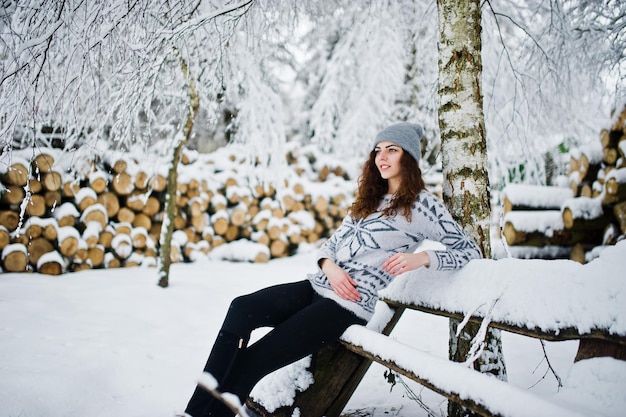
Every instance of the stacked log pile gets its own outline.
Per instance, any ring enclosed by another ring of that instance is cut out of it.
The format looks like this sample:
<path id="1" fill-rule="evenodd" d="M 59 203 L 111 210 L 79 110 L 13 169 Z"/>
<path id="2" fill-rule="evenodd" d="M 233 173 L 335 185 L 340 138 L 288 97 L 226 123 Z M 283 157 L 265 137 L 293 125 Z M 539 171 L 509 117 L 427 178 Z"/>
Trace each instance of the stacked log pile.
<path id="1" fill-rule="evenodd" d="M 601 131 L 599 141 L 571 151 L 567 185 L 563 187 L 550 187 L 509 185 L 503 190 L 504 216 L 503 234 L 515 257 L 568 258 L 583 263 L 594 257 L 594 249 L 613 244 L 626 237 L 626 107 L 620 113 L 615 114 L 610 128 Z"/>
<path id="2" fill-rule="evenodd" d="M 45 152 L 31 161 L 14 152 L 10 165 L 1 171 L 0 204 L 0 258 L 3 272 L 35 271 L 53 275 L 91 268 L 107 268 L 141 265 L 155 265 L 163 216 L 168 161 L 148 161 L 124 155 L 108 161 L 103 159 L 89 164 L 91 170 L 78 178 L 64 178 L 61 160 L 65 155 Z M 276 186 L 253 182 L 246 172 L 250 166 L 240 157 L 246 153 L 229 146 L 212 154 L 200 155 L 191 151 L 185 152 L 179 172 L 172 255 L 173 262 L 193 261 L 199 256 L 208 256 L 218 246 L 238 241 L 251 242 L 243 250 L 247 252 L 241 260 L 231 253 L 228 259 L 261 262 L 291 254 L 303 243 L 313 243 L 328 235 L 339 225 L 352 199 L 353 182 L 338 164 L 320 163 L 312 147 L 301 151 L 294 147 L 286 156 L 285 174 Z"/>

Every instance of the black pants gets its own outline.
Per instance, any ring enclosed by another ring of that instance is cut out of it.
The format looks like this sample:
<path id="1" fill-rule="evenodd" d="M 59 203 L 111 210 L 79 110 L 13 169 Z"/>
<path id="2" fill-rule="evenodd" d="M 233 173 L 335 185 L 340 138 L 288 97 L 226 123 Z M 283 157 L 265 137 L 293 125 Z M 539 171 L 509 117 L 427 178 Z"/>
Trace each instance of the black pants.
<path id="1" fill-rule="evenodd" d="M 256 383 L 269 373 L 318 351 L 326 345 L 335 342 L 351 324 L 366 324 L 364 320 L 331 300 L 320 296 L 313 290 L 309 280 L 298 282 L 278 285 L 266 288 L 253 293 L 235 298 L 232 302 L 205 368 L 205 372 L 216 373 L 220 391 L 236 394 L 243 403 Z M 194 417 L 211 416 L 233 416 L 202 389 L 197 388 L 188 404 L 186 412 Z M 253 330 L 261 327 L 274 327 L 271 331 L 250 346 L 245 346 Z M 241 340 L 243 345 L 240 349 Z"/>

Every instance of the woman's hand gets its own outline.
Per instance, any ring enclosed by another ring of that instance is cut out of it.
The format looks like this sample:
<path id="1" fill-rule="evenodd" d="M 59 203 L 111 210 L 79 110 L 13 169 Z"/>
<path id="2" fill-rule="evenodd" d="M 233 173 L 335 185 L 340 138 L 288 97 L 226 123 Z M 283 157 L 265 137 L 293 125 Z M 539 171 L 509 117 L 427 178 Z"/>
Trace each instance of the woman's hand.
<path id="1" fill-rule="evenodd" d="M 330 259 L 323 259 L 320 263 L 320 267 L 328 279 L 332 289 L 339 296 L 344 299 L 355 302 L 360 300 L 361 296 L 356 288 L 357 284 L 350 276 L 349 274 Z"/>
<path id="2" fill-rule="evenodd" d="M 411 270 L 430 265 L 430 258 L 426 252 L 420 252 L 416 253 L 398 253 L 390 257 L 383 263 L 382 268 L 387 273 L 394 275 L 398 275 Z"/>

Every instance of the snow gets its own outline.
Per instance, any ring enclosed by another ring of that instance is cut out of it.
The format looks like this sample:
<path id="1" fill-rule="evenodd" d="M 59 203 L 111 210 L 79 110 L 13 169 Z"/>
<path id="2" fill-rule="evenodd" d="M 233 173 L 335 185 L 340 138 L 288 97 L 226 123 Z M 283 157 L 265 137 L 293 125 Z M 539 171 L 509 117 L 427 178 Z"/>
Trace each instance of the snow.
<path id="1" fill-rule="evenodd" d="M 26 246 L 20 243 L 13 243 L 15 244 L 10 244 L 3 248 L 2 253 L 2 260 L 3 260 L 10 254 L 14 252 L 21 252 L 27 255 L 27 251 Z"/>
<path id="2" fill-rule="evenodd" d="M 58 221 L 64 217 L 69 216 L 77 218 L 81 215 L 80 214 L 73 203 L 66 202 L 57 207 L 54 211 L 54 216 Z"/>
<path id="3" fill-rule="evenodd" d="M 566 200 L 563 204 L 563 209 L 570 209 L 574 218 L 592 220 L 601 217 L 603 214 L 602 198 L 578 197 Z"/>
<path id="4" fill-rule="evenodd" d="M 621 169 L 616 169 L 612 170 L 607 174 L 606 178 L 607 182 L 608 180 L 613 178 L 620 184 L 626 183 L 626 168 L 619 168 Z M 623 143 L 626 143 L 626 141 L 623 141 Z"/>
<path id="5" fill-rule="evenodd" d="M 511 258 L 496 260 L 483 259 L 473 261 L 461 270 L 452 272 L 438 272 L 425 269 L 403 274 L 380 294 L 393 300 L 429 306 L 434 308 L 465 313 L 475 312 L 484 316 L 489 314 L 491 320 L 555 331 L 569 327 L 575 328 L 583 334 L 597 327 L 606 329 L 615 334 L 626 334 L 626 310 L 623 298 L 626 294 L 626 282 L 623 275 L 626 240 L 604 250 L 596 260 L 584 265 L 568 260 L 524 260 Z"/>
<path id="6" fill-rule="evenodd" d="M 240 239 L 232 242 L 226 243 L 215 248 L 211 251 L 209 255 L 211 259 L 220 260 L 243 261 L 253 261 L 259 253 L 267 255 L 269 260 L 270 252 L 268 246 L 262 244 L 249 241 L 244 239 Z"/>
<path id="7" fill-rule="evenodd" d="M 571 150 L 570 153 L 571 157 L 575 159 L 580 159 L 582 155 L 585 155 L 590 165 L 594 165 L 602 163 L 603 158 L 603 150 L 601 144 L 598 142 L 593 142 L 579 147 Z"/>
<path id="8" fill-rule="evenodd" d="M 561 211 L 551 210 L 538 210 L 534 211 L 511 211 L 505 214 L 504 219 L 504 223 L 510 222 L 514 226 L 517 231 L 530 232 L 541 231 L 547 236 L 551 236 L 554 231 L 559 231 L 564 229 L 563 217 Z"/>
<path id="9" fill-rule="evenodd" d="M 39 259 L 37 263 L 37 268 L 39 269 L 44 265 L 48 263 L 56 263 L 60 265 L 64 265 L 65 263 L 64 259 L 61 256 L 58 252 L 54 251 L 53 251 L 42 255 Z"/>
<path id="10" fill-rule="evenodd" d="M 573 191 L 569 188 L 550 186 L 523 184 L 507 184 L 502 191 L 502 198 L 507 198 L 513 205 L 520 206 L 525 206 L 548 209 L 560 208 L 565 200 L 574 197 Z"/>
<path id="11" fill-rule="evenodd" d="M 169 416 L 182 412 L 198 378 L 231 298 L 272 284 L 300 279 L 314 269 L 315 252 L 311 250 L 289 257 L 260 264 L 207 261 L 172 265 L 169 289 L 158 288 L 157 269 L 141 267 L 77 272 L 52 279 L 43 275 L 2 273 L 0 280 L 0 362 L 0 415 L 30 417 Z M 527 321 L 549 329 L 559 317 L 563 326 L 574 324 L 583 331 L 598 324 L 622 333 L 626 331 L 623 270 L 626 241 L 604 250 L 596 260 L 584 266 L 568 261 L 476 260 L 459 272 L 435 274 L 404 274 L 387 290 L 387 295 L 419 297 L 470 311 L 499 297 L 492 313 L 495 320 Z M 494 401 L 499 396 L 516 405 L 530 392 L 559 402 L 587 415 L 619 416 L 626 407 L 626 396 L 621 384 L 626 376 L 625 363 L 605 357 L 573 363 L 577 342 L 546 343 L 547 358 L 565 383 L 559 393 L 554 377 L 539 374 L 546 364 L 539 341 L 503 332 L 503 345 L 511 389 L 505 397 L 483 385 L 472 388 L 469 380 L 453 378 L 449 373 L 432 371 L 443 381 L 467 390 L 475 389 Z M 374 363 L 347 407 L 354 412 L 365 410 L 373 416 L 394 415 L 400 417 L 427 416 L 426 412 L 397 386 L 392 391 L 383 377 L 384 368 Z M 410 311 L 405 314 L 390 337 L 426 353 L 428 360 L 419 366 L 428 369 L 438 364 L 430 357 L 447 358 L 448 319 Z M 305 387 L 311 382 L 306 359 L 265 378 L 253 391 L 269 408 L 290 401 L 295 387 Z M 445 408 L 440 397 L 410 381 L 412 389 L 435 410 Z M 389 316 L 389 309 L 380 305 L 370 328 L 380 328 Z M 377 347 L 390 357 L 405 356 L 387 343 Z M 263 330 L 252 335 L 258 338 Z"/>

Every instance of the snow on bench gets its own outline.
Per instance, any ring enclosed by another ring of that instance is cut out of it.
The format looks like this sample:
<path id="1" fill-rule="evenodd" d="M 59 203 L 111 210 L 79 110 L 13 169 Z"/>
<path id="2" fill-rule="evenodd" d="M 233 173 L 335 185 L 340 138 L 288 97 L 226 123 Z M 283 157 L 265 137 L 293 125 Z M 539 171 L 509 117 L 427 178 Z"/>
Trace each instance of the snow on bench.
<path id="1" fill-rule="evenodd" d="M 485 416 L 563 416 L 588 415 L 607 416 L 620 415 L 626 405 L 626 397 L 623 393 L 623 382 L 626 378 L 626 360 L 626 349 L 626 240 L 604 250 L 598 258 L 585 265 L 565 260 L 532 260 L 510 259 L 473 261 L 459 271 L 439 272 L 422 269 L 399 276 L 381 295 L 381 300 L 392 308 L 380 308 L 369 326 L 352 326 L 343 334 L 341 344 L 334 345 L 314 356 L 310 370 L 315 382 L 304 391 L 296 393 L 292 403 L 270 413 L 263 413 L 263 406 L 255 402 L 251 403 L 263 415 L 287 417 L 297 408 L 304 415 L 338 416 L 356 388 L 372 361 L 376 361 Z M 474 370 L 463 364 L 436 357 L 387 337 L 406 308 L 463 320 L 487 320 L 490 326 L 532 337 L 549 340 L 580 340 L 578 354 L 570 371 L 570 382 L 562 392 L 552 396 L 542 396 Z"/>
<path id="2" fill-rule="evenodd" d="M 390 306 L 399 305 L 449 317 L 462 318 L 471 315 L 482 318 L 487 317 L 495 327 L 500 327 L 508 331 L 520 330 L 523 334 L 536 333 L 538 337 L 555 340 L 579 339 L 589 337 L 612 340 L 626 345 L 626 240 L 612 247 L 607 247 L 598 259 L 584 265 L 566 260 L 523 260 L 510 258 L 498 260 L 475 260 L 459 271 L 445 272 L 435 272 L 424 269 L 400 276 L 385 290 L 380 295 Z"/>
<path id="3" fill-rule="evenodd" d="M 402 374 L 436 392 L 453 400 L 470 403 L 472 410 L 482 415 L 513 416 L 528 416 L 575 417 L 584 415 L 571 408 L 567 408 L 537 396 L 531 392 L 502 381 L 491 376 L 477 372 L 461 364 L 433 356 L 362 326 L 352 326 L 343 334 L 343 339 L 348 342 L 347 347 L 354 352 L 384 365 Z"/>

